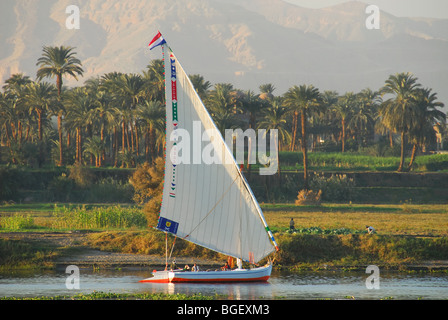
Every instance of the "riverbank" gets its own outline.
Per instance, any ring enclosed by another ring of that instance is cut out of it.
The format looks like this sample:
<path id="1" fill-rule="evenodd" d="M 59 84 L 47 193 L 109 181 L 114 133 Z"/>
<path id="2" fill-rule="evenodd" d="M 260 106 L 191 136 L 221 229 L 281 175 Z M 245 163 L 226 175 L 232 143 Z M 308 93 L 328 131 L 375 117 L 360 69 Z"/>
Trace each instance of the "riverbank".
<path id="1" fill-rule="evenodd" d="M 23 245 L 28 245 L 34 250 L 39 247 L 42 253 L 37 257 L 31 257 L 29 262 L 22 265 L 19 261 L 16 265 L 7 266 L 7 261 L 2 261 L 2 268 L 51 268 L 64 268 L 69 265 L 75 265 L 81 268 L 99 269 L 142 268 L 155 269 L 159 270 L 165 268 L 167 260 L 163 254 L 143 254 L 119 252 L 101 250 L 94 246 L 90 245 L 93 232 L 85 232 L 77 231 L 75 232 L 6 232 L 0 233 L 0 240 L 9 243 L 19 243 Z M 301 263 L 291 258 L 294 249 L 289 248 L 296 237 L 291 235 L 289 244 L 285 239 L 282 239 L 283 249 L 277 256 L 278 260 L 274 261 L 274 268 L 278 270 L 301 271 L 305 270 L 322 271 L 344 271 L 365 270 L 368 264 L 349 261 L 345 263 L 328 261 L 305 262 Z M 406 272 L 448 272 L 448 259 L 436 259 L 416 261 L 404 259 L 393 263 L 374 263 L 381 268 Z M 179 266 L 198 264 L 204 268 L 216 268 L 222 265 L 226 257 L 222 256 L 209 258 L 205 257 L 190 256 L 175 254 L 176 261 Z M 2 259 L 7 258 L 3 252 Z M 302 249 L 309 250 L 313 247 Z M 325 246 L 330 245 L 326 242 Z"/>

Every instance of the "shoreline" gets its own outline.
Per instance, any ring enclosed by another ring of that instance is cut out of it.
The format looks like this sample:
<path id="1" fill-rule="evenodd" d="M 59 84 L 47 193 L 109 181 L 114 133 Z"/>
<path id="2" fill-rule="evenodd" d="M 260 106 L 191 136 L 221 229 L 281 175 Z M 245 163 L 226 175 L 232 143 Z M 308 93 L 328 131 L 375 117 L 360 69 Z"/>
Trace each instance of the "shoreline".
<path id="1" fill-rule="evenodd" d="M 50 268 L 54 268 L 58 269 L 67 267 L 69 265 L 75 265 L 81 268 L 104 268 L 108 269 L 127 268 L 147 268 L 151 270 L 165 268 L 167 262 L 165 256 L 133 253 L 124 253 L 105 251 L 90 247 L 85 246 L 84 241 L 89 232 L 76 231 L 71 232 L 10 232 L 4 233 L 0 232 L 0 239 L 22 241 L 32 244 L 39 244 L 55 250 L 55 251 L 68 248 L 71 250 L 70 254 L 65 253 L 50 260 Z M 423 261 L 415 263 L 391 265 L 382 264 L 377 264 L 379 268 L 390 271 L 405 272 L 448 272 L 448 259 L 446 260 L 435 260 Z M 319 264 L 309 265 L 276 265 L 274 262 L 274 270 L 281 271 L 290 271 L 294 272 L 307 271 L 322 272 L 327 271 L 332 272 L 361 271 L 365 272 L 367 265 L 333 265 L 323 262 Z M 222 266 L 225 261 L 187 256 L 173 256 L 168 261 L 169 265 L 174 257 L 178 266 L 182 268 L 185 264 L 190 266 L 196 263 L 203 268 L 218 268 Z M 12 270 L 17 269 L 12 266 Z"/>

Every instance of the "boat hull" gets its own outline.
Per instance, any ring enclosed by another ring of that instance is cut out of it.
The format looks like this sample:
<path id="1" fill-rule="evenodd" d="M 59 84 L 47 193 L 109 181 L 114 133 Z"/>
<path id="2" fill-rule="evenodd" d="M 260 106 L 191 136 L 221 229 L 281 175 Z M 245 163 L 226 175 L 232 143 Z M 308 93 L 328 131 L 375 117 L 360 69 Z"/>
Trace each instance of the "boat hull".
<path id="1" fill-rule="evenodd" d="M 238 269 L 227 271 L 201 271 L 197 272 L 183 271 L 164 271 L 154 272 L 152 277 L 146 279 L 140 280 L 140 282 L 157 283 L 183 283 L 187 282 L 206 283 L 244 282 L 259 282 L 266 281 L 269 279 L 272 269 L 272 265 L 250 269 Z"/>

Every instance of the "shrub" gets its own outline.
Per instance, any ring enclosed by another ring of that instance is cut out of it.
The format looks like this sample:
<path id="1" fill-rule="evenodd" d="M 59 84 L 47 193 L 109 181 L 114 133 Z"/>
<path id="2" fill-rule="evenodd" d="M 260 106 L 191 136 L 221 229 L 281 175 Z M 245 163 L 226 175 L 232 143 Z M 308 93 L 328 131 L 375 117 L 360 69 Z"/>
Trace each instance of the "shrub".
<path id="1" fill-rule="evenodd" d="M 70 168 L 70 173 L 68 178 L 73 179 L 77 186 L 83 188 L 87 187 L 93 183 L 94 177 L 94 176 L 90 170 L 82 165 L 83 164 L 76 163 L 75 165 Z"/>
<path id="2" fill-rule="evenodd" d="M 93 184 L 89 187 L 89 191 L 85 198 L 89 202 L 121 202 L 129 202 L 132 200 L 133 192 L 134 191 L 130 183 L 127 183 L 116 180 L 111 177 L 107 177 L 98 181 L 97 183 Z"/>
<path id="3" fill-rule="evenodd" d="M 52 181 L 49 183 L 48 188 L 49 196 L 52 201 L 68 201 L 71 199 L 71 195 L 74 188 L 74 181 L 67 177 L 65 173 L 62 173 L 60 176 L 54 177 Z"/>
<path id="4" fill-rule="evenodd" d="M 6 168 L 0 168 L 0 200 L 15 200 L 17 193 L 18 187 L 18 183 L 16 179 L 15 180 L 16 175 L 13 171 L 13 170 Z"/>
<path id="5" fill-rule="evenodd" d="M 320 190 L 317 192 L 310 190 L 300 190 L 298 194 L 297 198 L 295 202 L 296 205 L 320 205 L 321 201 L 321 199 L 322 191 Z"/>
<path id="6" fill-rule="evenodd" d="M 135 190 L 134 201 L 139 204 L 144 204 L 143 210 L 148 220 L 149 225 L 155 225 L 157 222 L 158 214 L 160 210 L 163 189 L 164 167 L 164 162 L 162 158 L 157 158 L 154 165 L 152 165 L 146 162 L 141 166 L 139 166 L 131 178 L 130 181 Z"/>
<path id="7" fill-rule="evenodd" d="M 351 200 L 354 191 L 355 183 L 353 178 L 349 178 L 346 174 L 333 174 L 329 177 L 327 177 L 323 174 L 315 174 L 311 180 L 310 185 L 311 189 L 318 190 L 322 190 L 322 200 L 333 201 L 346 201 Z"/>

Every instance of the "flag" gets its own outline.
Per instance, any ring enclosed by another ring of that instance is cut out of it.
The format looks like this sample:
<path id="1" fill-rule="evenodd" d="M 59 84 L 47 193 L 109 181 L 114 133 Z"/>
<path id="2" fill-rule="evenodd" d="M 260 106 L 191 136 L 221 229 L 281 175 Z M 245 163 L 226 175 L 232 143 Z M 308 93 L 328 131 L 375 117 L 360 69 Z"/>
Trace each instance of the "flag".
<path id="1" fill-rule="evenodd" d="M 173 233 L 171 234 L 176 234 L 177 232 L 178 227 L 178 223 L 176 222 L 163 217 L 159 217 L 158 225 L 157 227 L 158 229 L 163 231 Z"/>
<path id="2" fill-rule="evenodd" d="M 165 39 L 164 39 L 159 31 L 158 33 L 152 40 L 149 44 L 149 49 L 151 50 L 156 47 L 165 43 L 166 43 Z"/>

